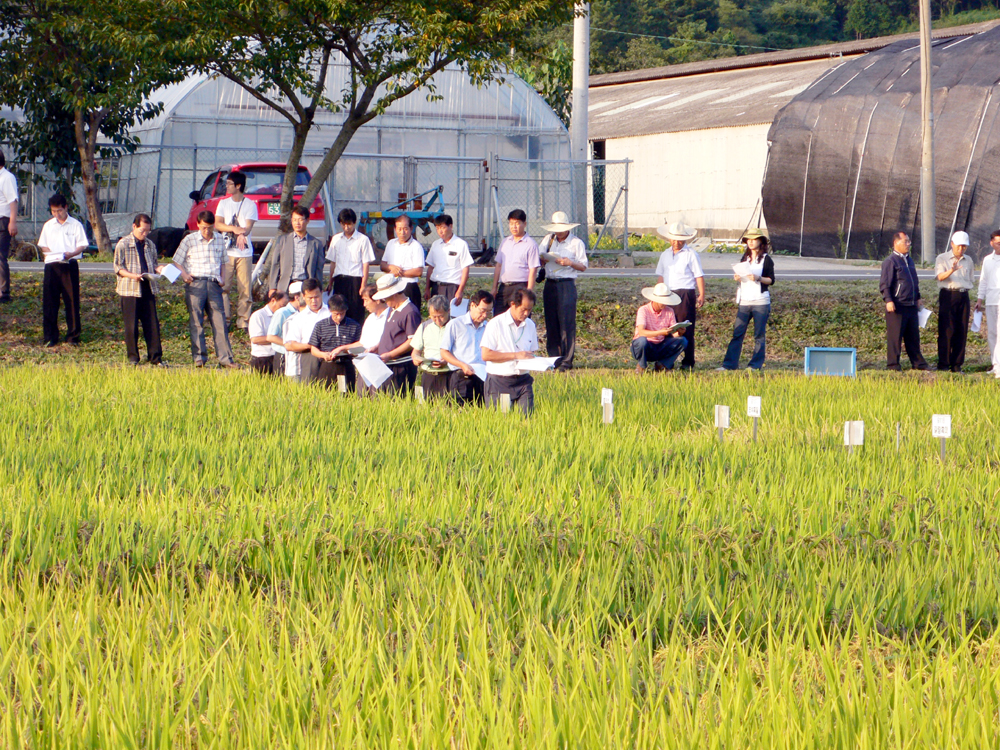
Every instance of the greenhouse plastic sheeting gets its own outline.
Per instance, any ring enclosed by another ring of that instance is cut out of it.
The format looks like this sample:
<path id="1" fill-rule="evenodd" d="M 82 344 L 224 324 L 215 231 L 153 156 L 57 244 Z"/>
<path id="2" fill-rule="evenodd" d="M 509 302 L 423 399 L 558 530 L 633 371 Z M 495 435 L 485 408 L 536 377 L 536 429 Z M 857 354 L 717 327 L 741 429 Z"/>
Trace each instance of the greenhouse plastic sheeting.
<path id="1" fill-rule="evenodd" d="M 922 154 L 919 43 L 908 39 L 850 61 L 827 72 L 779 112 L 769 132 L 770 152 L 763 188 L 763 207 L 774 247 L 816 257 L 881 258 L 889 254 L 893 232 L 906 231 L 913 237 L 915 255 L 920 256 L 920 174 Z M 935 253 L 946 250 L 951 230 L 968 230 L 972 240 L 971 253 L 978 259 L 988 250 L 989 233 L 1000 225 L 1000 90 L 1000 31 L 1000 26 L 985 33 L 933 42 L 934 149 L 936 206 Z"/>

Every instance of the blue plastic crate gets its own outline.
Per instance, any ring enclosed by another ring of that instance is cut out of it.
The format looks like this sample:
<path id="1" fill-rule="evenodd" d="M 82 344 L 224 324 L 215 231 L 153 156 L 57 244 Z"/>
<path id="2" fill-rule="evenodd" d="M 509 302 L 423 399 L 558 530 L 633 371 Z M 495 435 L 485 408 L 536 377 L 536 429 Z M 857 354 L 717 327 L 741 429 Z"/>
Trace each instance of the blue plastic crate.
<path id="1" fill-rule="evenodd" d="M 855 348 L 813 347 L 806 347 L 805 352 L 805 362 L 804 366 L 806 375 L 826 375 L 856 377 L 856 368 L 857 352 Z"/>

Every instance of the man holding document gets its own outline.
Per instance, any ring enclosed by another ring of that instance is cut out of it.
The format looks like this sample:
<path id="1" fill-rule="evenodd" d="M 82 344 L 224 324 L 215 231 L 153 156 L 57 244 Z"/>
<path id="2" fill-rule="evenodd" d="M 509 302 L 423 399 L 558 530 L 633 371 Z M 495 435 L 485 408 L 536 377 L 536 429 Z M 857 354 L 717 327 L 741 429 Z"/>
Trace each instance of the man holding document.
<path id="1" fill-rule="evenodd" d="M 137 337 L 138 327 L 141 323 L 145 341 L 148 363 L 160 366 L 162 357 L 159 323 L 156 308 L 156 296 L 159 291 L 157 280 L 163 269 L 163 265 L 157 265 L 157 251 L 153 241 L 148 239 L 151 228 L 151 218 L 142 212 L 134 217 L 131 233 L 117 242 L 114 254 L 114 268 L 116 276 L 116 293 L 120 296 L 127 354 L 130 363 L 137 366 L 140 361 Z"/>
<path id="2" fill-rule="evenodd" d="M 493 406 L 499 403 L 501 395 L 508 394 L 512 406 L 517 405 L 527 417 L 531 414 L 534 406 L 533 393 L 533 379 L 529 372 L 551 368 L 557 358 L 543 359 L 533 357 L 538 347 L 536 327 L 530 316 L 536 301 L 536 294 L 530 289 L 518 288 L 511 295 L 508 311 L 496 317 L 487 324 L 482 338 L 481 349 L 482 358 L 486 365 L 485 397 L 488 406 Z"/>
<path id="3" fill-rule="evenodd" d="M 481 345 L 486 326 L 487 317 L 494 301 L 493 294 L 484 290 L 479 290 L 473 294 L 469 301 L 468 312 L 449 321 L 445 329 L 441 344 L 441 356 L 451 370 L 450 389 L 459 404 L 473 403 L 482 404 L 484 400 L 484 384 L 486 377 L 486 367 L 481 355 Z"/>
<path id="4" fill-rule="evenodd" d="M 650 364 L 656 365 L 658 369 L 672 370 L 677 358 L 684 352 L 687 345 L 684 330 L 691 324 L 687 321 L 677 324 L 674 307 L 681 299 L 663 283 L 659 283 L 652 287 L 643 288 L 641 294 L 651 302 L 638 309 L 634 334 L 631 346 L 632 355 L 637 360 L 636 375 L 643 375 Z"/>

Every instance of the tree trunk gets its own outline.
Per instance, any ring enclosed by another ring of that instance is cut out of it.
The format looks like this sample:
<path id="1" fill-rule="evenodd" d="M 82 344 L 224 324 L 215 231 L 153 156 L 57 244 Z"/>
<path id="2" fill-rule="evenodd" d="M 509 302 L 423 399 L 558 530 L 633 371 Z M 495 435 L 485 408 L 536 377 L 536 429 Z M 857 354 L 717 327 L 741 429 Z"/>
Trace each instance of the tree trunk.
<path id="1" fill-rule="evenodd" d="M 96 245 L 101 253 L 110 253 L 112 249 L 106 225 L 100 209 L 98 189 L 94 165 L 96 150 L 96 142 L 99 125 L 95 120 L 104 118 L 90 114 L 89 132 L 85 131 L 83 111 L 77 107 L 74 111 L 74 127 L 75 139 L 81 161 L 81 175 L 84 188 L 86 205 Z"/>
<path id="2" fill-rule="evenodd" d="M 279 232 L 287 233 L 291 231 L 291 224 L 290 219 L 292 210 L 295 205 L 294 198 L 294 189 L 297 179 L 297 174 L 307 137 L 313 123 L 311 117 L 308 120 L 297 124 L 294 129 L 295 134 L 291 150 L 289 154 L 284 177 L 280 204 L 281 216 L 279 226 Z M 309 203 L 298 203 L 309 207 L 311 203 L 311 198 Z"/>
<path id="3" fill-rule="evenodd" d="M 324 155 L 323 159 L 314 173 L 300 201 L 300 205 L 310 205 L 322 188 L 339 159 L 343 154 L 354 135 L 364 123 L 364 119 L 360 117 L 349 118 L 344 122 L 334 142 Z M 327 211 L 332 210 L 332 206 L 326 206 Z"/>

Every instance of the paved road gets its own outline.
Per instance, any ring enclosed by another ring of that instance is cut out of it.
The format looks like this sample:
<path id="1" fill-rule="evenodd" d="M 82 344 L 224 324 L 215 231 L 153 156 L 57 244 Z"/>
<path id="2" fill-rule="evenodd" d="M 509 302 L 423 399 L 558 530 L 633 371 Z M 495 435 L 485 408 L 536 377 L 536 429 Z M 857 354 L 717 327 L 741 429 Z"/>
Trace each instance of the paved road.
<path id="1" fill-rule="evenodd" d="M 868 280 L 877 281 L 880 275 L 878 267 L 853 265 L 830 261 L 777 256 L 776 261 L 776 272 L 779 282 L 799 280 Z M 736 260 L 734 256 L 704 254 L 702 258 L 705 275 L 709 278 L 730 278 L 732 274 L 730 267 Z M 586 276 L 606 278 L 655 278 L 655 267 L 629 269 L 615 268 L 595 268 L 588 271 Z M 80 262 L 80 272 L 86 274 L 109 274 L 113 272 L 113 264 Z M 44 268 L 42 263 L 10 262 L 11 272 L 41 272 Z M 493 272 L 491 268 L 473 267 L 471 275 L 478 278 L 491 277 Z M 918 270 L 918 275 L 921 280 L 934 278 L 933 270 Z"/>

